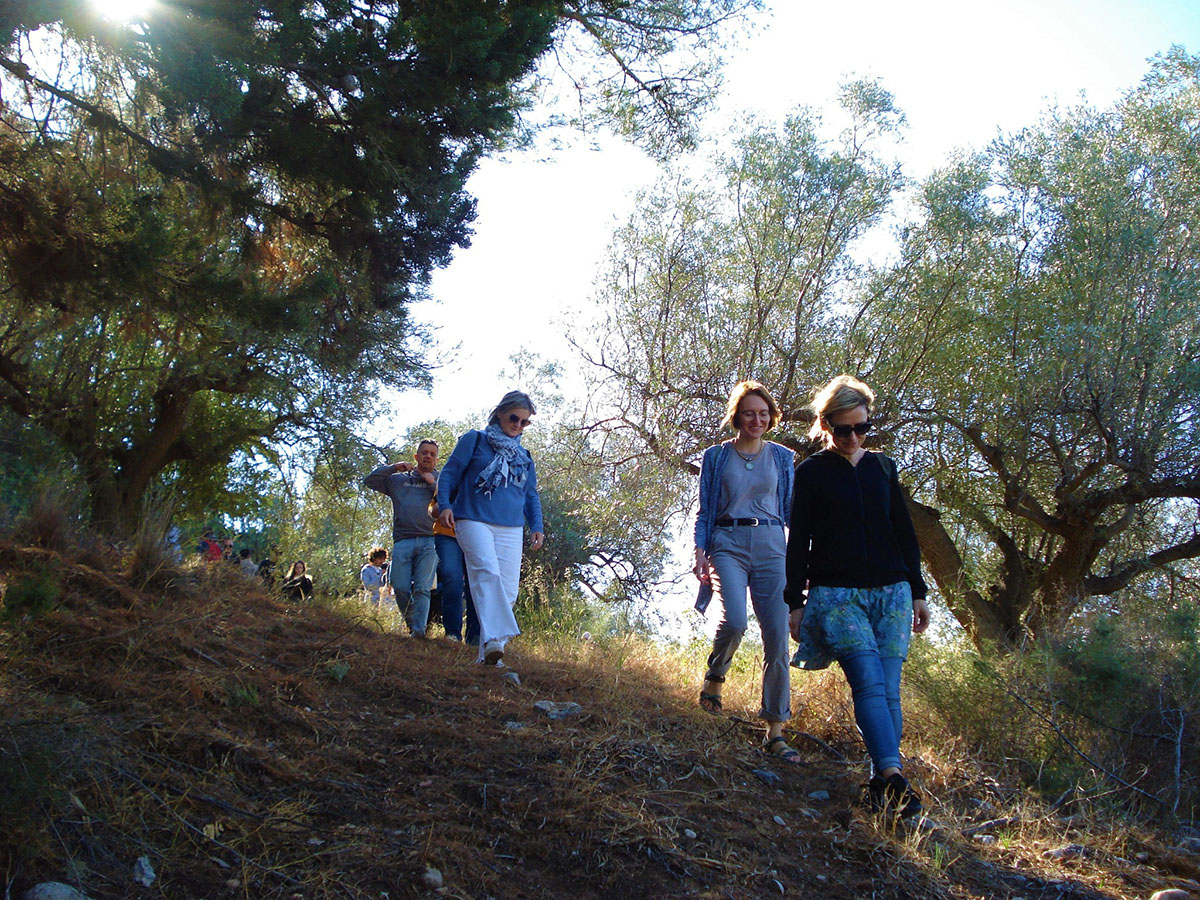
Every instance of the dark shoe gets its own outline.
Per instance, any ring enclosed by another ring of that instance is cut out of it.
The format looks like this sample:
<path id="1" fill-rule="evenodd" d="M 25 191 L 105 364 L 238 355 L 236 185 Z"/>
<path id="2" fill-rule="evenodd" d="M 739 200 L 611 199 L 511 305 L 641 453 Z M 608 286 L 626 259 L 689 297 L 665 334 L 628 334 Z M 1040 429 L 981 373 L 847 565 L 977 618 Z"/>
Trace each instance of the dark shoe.
<path id="1" fill-rule="evenodd" d="M 878 775 L 873 775 L 868 784 L 868 799 L 873 812 L 884 811 L 905 820 L 917 815 L 922 811 L 923 806 L 919 795 L 899 772 L 884 778 Z"/>

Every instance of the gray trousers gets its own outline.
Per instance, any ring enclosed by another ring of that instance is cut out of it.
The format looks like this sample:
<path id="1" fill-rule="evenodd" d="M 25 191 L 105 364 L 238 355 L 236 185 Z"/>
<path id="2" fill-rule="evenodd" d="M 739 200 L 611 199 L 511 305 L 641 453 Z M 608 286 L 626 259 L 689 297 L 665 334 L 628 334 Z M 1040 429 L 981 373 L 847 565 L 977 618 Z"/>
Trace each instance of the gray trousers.
<path id="1" fill-rule="evenodd" d="M 714 590 L 723 605 L 723 616 L 716 633 L 705 678 L 712 681 L 723 682 L 748 625 L 747 589 L 760 626 L 764 652 L 762 671 L 762 706 L 759 716 L 769 721 L 783 722 L 790 718 L 789 611 L 784 599 L 786 542 L 783 528 L 777 525 L 714 527 L 708 554 L 714 570 Z"/>

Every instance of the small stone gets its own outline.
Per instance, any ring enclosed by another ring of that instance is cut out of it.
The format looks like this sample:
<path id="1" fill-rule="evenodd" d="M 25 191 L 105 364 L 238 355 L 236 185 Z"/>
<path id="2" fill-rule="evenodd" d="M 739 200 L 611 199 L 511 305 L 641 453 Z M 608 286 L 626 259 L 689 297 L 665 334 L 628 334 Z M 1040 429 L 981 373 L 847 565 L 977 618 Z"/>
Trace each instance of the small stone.
<path id="1" fill-rule="evenodd" d="M 545 713 L 549 718 L 557 720 L 582 713 L 583 709 L 579 704 L 571 701 L 559 702 L 543 700 L 533 703 L 534 708 Z"/>
<path id="2" fill-rule="evenodd" d="M 986 844 L 992 844 L 996 843 L 997 839 L 995 835 L 984 833 L 973 835 L 973 840 L 979 843 Z"/>
<path id="3" fill-rule="evenodd" d="M 520 730 L 526 727 L 524 723 L 518 721 L 508 720 L 503 723 L 504 729 L 508 731 L 515 731 Z"/>
<path id="4" fill-rule="evenodd" d="M 802 808 L 800 811 L 802 815 L 811 818 L 819 818 L 820 814 L 818 810 L 811 808 Z"/>
<path id="5" fill-rule="evenodd" d="M 156 875 L 151 864 L 150 859 L 146 856 L 142 856 L 137 859 L 133 868 L 133 877 L 136 882 L 144 887 L 150 887 L 156 879 Z"/>
<path id="6" fill-rule="evenodd" d="M 45 882 L 37 885 L 25 892 L 22 900 L 91 900 L 87 896 L 71 886 L 64 883 L 54 882 Z"/>
<path id="7" fill-rule="evenodd" d="M 1150 900 L 1192 900 L 1193 895 L 1186 891 L 1175 889 L 1166 889 L 1158 891 L 1151 895 Z"/>
<path id="8" fill-rule="evenodd" d="M 318 837 L 310 837 L 306 842 L 308 846 L 318 847 L 323 845 L 325 842 L 325 840 Z"/>
<path id="9" fill-rule="evenodd" d="M 656 780 L 656 786 L 661 790 L 665 790 L 669 789 L 669 784 L 663 776 L 659 776 Z"/>
<path id="10" fill-rule="evenodd" d="M 422 883 L 428 888 L 432 890 L 440 889 L 444 883 L 442 874 L 437 868 L 428 867 L 422 876 Z"/>
<path id="11" fill-rule="evenodd" d="M 773 821 L 778 825 L 782 827 L 786 827 L 786 823 L 782 817 L 778 815 L 773 816 Z"/>
<path id="12" fill-rule="evenodd" d="M 828 791 L 822 790 L 819 790 L 808 793 L 808 798 L 816 802 L 828 802 L 830 799 L 830 795 Z"/>
<path id="13" fill-rule="evenodd" d="M 691 840 L 695 840 L 697 837 L 697 833 L 693 830 L 689 828 L 684 830 L 684 835 L 687 839 Z"/>
<path id="14" fill-rule="evenodd" d="M 512 670 L 504 672 L 501 676 L 501 680 L 516 686 L 520 686 L 521 680 L 518 673 Z"/>
<path id="15" fill-rule="evenodd" d="M 1139 863 L 1145 864 L 1148 863 L 1150 858 L 1149 853 L 1143 851 L 1135 854 L 1134 859 Z"/>
<path id="16" fill-rule="evenodd" d="M 1180 850 L 1190 853 L 1200 853 L 1200 837 L 1185 837 L 1181 842 L 1179 846 Z"/>
<path id="17" fill-rule="evenodd" d="M 1045 851 L 1041 854 L 1044 858 L 1057 859 L 1071 859 L 1082 858 L 1091 855 L 1091 851 L 1087 848 L 1081 845 L 1075 844 L 1069 844 L 1061 847 Z"/>
<path id="18" fill-rule="evenodd" d="M 765 784 L 770 787 L 775 787 L 783 784 L 783 779 L 776 773 L 769 770 L 757 769 L 753 769 L 752 773 L 757 777 Z"/>

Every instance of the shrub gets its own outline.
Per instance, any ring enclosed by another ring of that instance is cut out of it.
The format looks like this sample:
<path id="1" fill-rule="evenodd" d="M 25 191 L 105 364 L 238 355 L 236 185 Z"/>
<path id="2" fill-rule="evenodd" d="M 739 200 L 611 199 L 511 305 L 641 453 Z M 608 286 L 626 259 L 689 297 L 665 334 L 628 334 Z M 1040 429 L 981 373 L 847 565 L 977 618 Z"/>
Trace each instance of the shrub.
<path id="1" fill-rule="evenodd" d="M 1052 799 L 1068 791 L 1106 795 L 1109 802 L 1159 815 L 1165 810 L 1187 818 L 1200 802 L 1200 748 L 1192 735 L 1200 718 L 1200 683 L 1195 666 L 1196 633 L 1195 616 L 1162 616 L 1153 624 L 1098 615 L 1069 640 L 1033 647 L 1020 653 L 984 657 L 963 642 L 915 642 L 905 672 L 907 720 L 927 740 L 949 740 L 965 745 L 972 755 Z M 1147 628 L 1155 631 L 1155 640 L 1145 640 Z"/>
<path id="2" fill-rule="evenodd" d="M 19 521 L 15 530 L 17 537 L 25 540 L 32 544 L 63 554 L 72 544 L 73 526 L 78 517 L 72 500 L 60 485 L 53 484 L 37 489 L 24 515 Z"/>
<path id="3" fill-rule="evenodd" d="M 58 574 L 49 568 L 40 568 L 17 576 L 8 586 L 3 596 L 3 619 L 11 621 L 27 616 L 35 618 L 52 609 L 62 597 L 62 586 Z"/>

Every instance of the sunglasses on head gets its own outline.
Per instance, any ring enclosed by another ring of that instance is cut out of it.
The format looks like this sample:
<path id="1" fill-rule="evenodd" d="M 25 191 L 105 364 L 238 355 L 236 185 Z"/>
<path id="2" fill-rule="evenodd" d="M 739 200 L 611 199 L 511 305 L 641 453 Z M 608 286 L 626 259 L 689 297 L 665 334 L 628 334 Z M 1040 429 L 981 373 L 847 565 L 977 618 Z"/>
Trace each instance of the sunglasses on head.
<path id="1" fill-rule="evenodd" d="M 864 422 L 852 425 L 848 424 L 830 425 L 830 430 L 835 437 L 842 438 L 848 438 L 852 433 L 861 437 L 870 432 L 875 424 L 869 419 Z"/>
<path id="2" fill-rule="evenodd" d="M 530 424 L 531 420 L 527 418 L 523 419 L 511 412 L 507 417 L 509 422 L 514 425 L 516 425 L 523 429 Z"/>

